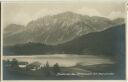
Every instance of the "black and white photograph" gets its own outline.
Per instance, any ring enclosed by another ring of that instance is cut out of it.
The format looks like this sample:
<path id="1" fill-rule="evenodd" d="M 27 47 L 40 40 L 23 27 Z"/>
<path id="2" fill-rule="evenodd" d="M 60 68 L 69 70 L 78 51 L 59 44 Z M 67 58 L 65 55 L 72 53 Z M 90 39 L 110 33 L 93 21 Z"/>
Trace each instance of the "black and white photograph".
<path id="1" fill-rule="evenodd" d="M 125 20 L 126 20 L 125 4 L 124 0 L 98 0 L 66 1 L 59 1 L 31 2 L 3 2 L 2 5 L 2 43 L 2 48 L 3 52 L 2 59 L 3 80 L 126 80 L 126 67 L 125 63 L 126 59 L 125 39 L 125 28 L 126 24 Z"/>

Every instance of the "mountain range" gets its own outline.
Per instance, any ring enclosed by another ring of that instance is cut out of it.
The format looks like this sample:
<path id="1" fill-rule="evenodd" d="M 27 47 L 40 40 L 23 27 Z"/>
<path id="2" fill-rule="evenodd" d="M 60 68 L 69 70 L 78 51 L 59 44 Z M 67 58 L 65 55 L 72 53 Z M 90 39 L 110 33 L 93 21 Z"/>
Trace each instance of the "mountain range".
<path id="1" fill-rule="evenodd" d="M 23 25 L 11 24 L 4 28 L 4 46 L 10 46 L 18 44 L 23 44 L 31 42 L 34 43 L 40 43 L 48 45 L 56 45 L 65 43 L 74 39 L 82 36 L 83 35 L 84 35 L 95 32 L 99 32 L 107 29 L 114 26 L 119 25 L 124 23 L 124 19 L 120 18 L 113 20 L 108 19 L 103 17 L 93 16 L 92 17 L 85 15 L 83 15 L 71 12 L 68 11 L 68 12 L 59 13 L 59 14 L 51 16 L 47 16 L 40 18 L 39 19 L 30 21 L 26 26 Z"/>
<path id="2" fill-rule="evenodd" d="M 63 53 L 68 54 L 75 54 L 86 55 L 84 54 L 91 55 L 89 54 L 97 55 L 101 55 L 110 57 L 112 56 L 116 56 L 121 54 L 124 55 L 125 53 L 125 25 L 123 24 L 115 26 L 114 26 L 110 28 L 100 32 L 95 32 L 86 34 L 76 38 L 72 40 L 62 44 L 54 45 L 50 45 L 39 43 L 30 42 L 22 44 L 18 44 L 13 46 L 8 46 L 4 47 L 4 54 L 7 55 L 25 55 L 46 54 L 54 54 L 59 53 L 59 54 Z"/>

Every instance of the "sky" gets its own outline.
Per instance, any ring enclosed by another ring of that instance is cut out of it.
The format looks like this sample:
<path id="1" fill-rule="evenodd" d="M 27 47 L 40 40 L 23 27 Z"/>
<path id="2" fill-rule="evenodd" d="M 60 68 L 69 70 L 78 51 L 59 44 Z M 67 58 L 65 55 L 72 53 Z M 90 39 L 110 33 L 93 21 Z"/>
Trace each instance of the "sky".
<path id="1" fill-rule="evenodd" d="M 64 12 L 69 11 L 84 15 L 95 16 L 99 16 L 106 17 L 112 19 L 112 20 L 120 17 L 124 17 L 125 15 L 125 0 L 72 0 L 61 0 L 57 1 L 53 0 L 55 1 L 51 1 L 33 2 L 4 2 L 2 7 L 3 11 L 3 26 L 5 27 L 10 24 L 16 24 L 27 25 L 30 21 L 35 20 L 41 17 L 48 15 L 53 15 Z"/>

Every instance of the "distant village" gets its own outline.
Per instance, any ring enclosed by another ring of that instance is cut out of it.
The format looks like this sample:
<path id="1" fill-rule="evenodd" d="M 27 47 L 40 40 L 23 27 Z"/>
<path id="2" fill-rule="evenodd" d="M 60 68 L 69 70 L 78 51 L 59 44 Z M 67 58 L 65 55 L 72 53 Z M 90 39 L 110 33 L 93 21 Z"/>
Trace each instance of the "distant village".
<path id="1" fill-rule="evenodd" d="M 23 73 L 29 75 L 29 74 L 32 75 L 43 75 L 47 76 L 54 75 L 54 76 L 58 74 L 56 73 L 60 73 L 61 71 L 60 67 L 58 63 L 55 64 L 51 67 L 48 62 L 48 60 L 44 66 L 40 65 L 42 64 L 38 62 L 35 62 L 31 63 L 18 61 L 18 60 L 14 58 L 15 59 L 9 60 L 5 60 L 3 61 L 4 65 L 4 69 L 5 68 L 10 71 L 13 72 Z"/>

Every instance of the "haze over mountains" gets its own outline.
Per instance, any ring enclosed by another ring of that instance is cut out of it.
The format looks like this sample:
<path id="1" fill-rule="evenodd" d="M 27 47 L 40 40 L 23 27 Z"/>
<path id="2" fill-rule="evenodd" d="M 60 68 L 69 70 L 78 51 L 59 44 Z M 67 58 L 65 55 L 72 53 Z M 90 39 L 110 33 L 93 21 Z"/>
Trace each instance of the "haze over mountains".
<path id="1" fill-rule="evenodd" d="M 90 17 L 86 15 L 82 15 L 71 12 L 65 12 L 56 15 L 50 16 L 46 16 L 42 18 L 38 18 L 40 19 L 30 21 L 26 26 L 14 24 L 8 25 L 4 30 L 4 46 L 20 44 L 23 44 L 31 42 L 34 43 L 40 43 L 48 45 L 56 45 L 65 43 L 81 36 L 84 35 L 94 32 L 99 32 L 107 29 L 111 27 L 119 25 L 124 23 L 124 19 L 121 18 L 113 20 L 110 20 L 106 18 L 102 17 L 94 16 Z"/>

